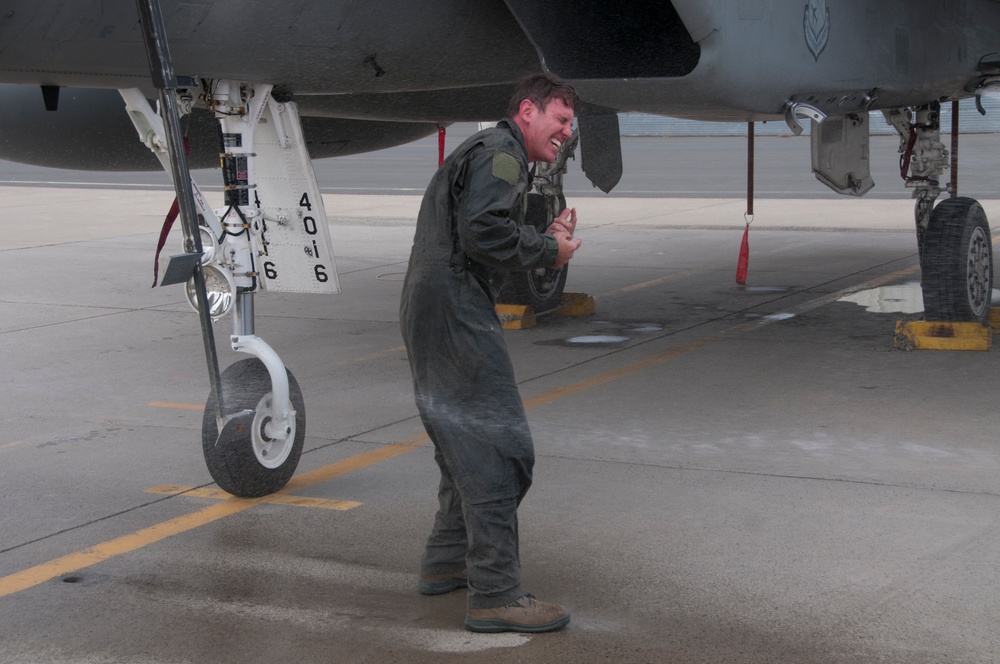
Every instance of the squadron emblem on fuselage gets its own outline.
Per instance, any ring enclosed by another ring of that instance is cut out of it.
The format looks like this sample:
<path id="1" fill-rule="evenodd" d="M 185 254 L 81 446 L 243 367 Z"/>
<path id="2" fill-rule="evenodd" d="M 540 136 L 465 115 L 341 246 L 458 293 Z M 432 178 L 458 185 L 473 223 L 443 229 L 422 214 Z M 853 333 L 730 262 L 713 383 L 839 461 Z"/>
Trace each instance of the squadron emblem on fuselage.
<path id="1" fill-rule="evenodd" d="M 804 35 L 807 46 L 816 61 L 826 47 L 828 41 L 830 28 L 830 11 L 825 0 L 810 0 L 805 6 L 803 23 L 804 27 Z"/>

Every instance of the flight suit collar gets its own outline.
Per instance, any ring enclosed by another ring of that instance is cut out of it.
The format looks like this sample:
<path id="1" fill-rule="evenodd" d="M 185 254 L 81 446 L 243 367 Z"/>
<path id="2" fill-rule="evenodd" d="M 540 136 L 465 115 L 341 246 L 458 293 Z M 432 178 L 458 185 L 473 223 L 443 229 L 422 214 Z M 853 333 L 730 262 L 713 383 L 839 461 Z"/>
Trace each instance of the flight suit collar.
<path id="1" fill-rule="evenodd" d="M 514 140 L 520 149 L 522 159 L 527 163 L 528 159 L 526 144 L 524 136 L 521 130 L 514 121 L 509 118 L 505 118 L 497 124 L 497 128 L 505 129 L 512 134 Z"/>

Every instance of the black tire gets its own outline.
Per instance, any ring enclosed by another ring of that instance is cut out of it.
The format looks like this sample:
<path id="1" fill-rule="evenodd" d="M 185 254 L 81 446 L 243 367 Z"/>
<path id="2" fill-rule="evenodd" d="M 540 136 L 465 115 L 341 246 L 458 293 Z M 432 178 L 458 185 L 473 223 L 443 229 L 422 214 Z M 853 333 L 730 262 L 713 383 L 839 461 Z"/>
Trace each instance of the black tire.
<path id="1" fill-rule="evenodd" d="M 273 493 L 285 486 L 294 473 L 301 455 L 305 434 L 305 409 L 301 391 L 293 375 L 288 371 L 289 397 L 295 411 L 294 430 L 289 442 L 276 445 L 268 442 L 262 430 L 267 419 L 258 409 L 271 395 L 271 381 L 267 369 L 258 358 L 239 360 L 221 374 L 224 406 L 228 415 L 242 411 L 251 411 L 233 419 L 219 436 L 216 420 L 216 399 L 210 395 L 203 418 L 203 452 L 210 474 L 220 488 L 234 495 L 242 497 L 259 497 Z M 265 458 L 269 454 L 274 455 L 274 467 L 263 464 L 258 454 Z"/>
<path id="2" fill-rule="evenodd" d="M 981 205 L 973 199 L 960 197 L 943 200 L 931 212 L 921 252 L 922 284 L 925 318 L 932 321 L 978 322 L 985 323 L 988 317 L 991 303 L 993 270 L 991 236 L 986 216 Z"/>
<path id="3" fill-rule="evenodd" d="M 514 272 L 509 273 L 500 292 L 499 301 L 506 304 L 530 305 L 535 314 L 552 310 L 560 305 L 568 273 L 568 265 L 559 269 L 541 268 L 535 270 Z M 529 193 L 527 197 L 527 206 L 524 223 L 532 225 L 542 234 L 551 223 L 552 219 L 548 209 L 545 197 L 541 194 Z M 565 209 L 565 197 L 559 195 L 559 211 Z"/>

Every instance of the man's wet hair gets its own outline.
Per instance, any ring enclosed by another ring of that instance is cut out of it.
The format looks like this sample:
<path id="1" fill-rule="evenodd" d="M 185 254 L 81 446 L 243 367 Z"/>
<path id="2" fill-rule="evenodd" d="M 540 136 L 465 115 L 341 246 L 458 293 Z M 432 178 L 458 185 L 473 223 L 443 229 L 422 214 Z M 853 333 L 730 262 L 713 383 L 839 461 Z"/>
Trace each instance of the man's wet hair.
<path id="1" fill-rule="evenodd" d="M 559 98 L 570 108 L 575 109 L 579 101 L 579 96 L 573 87 L 552 75 L 543 73 L 524 78 L 517 85 L 512 95 L 507 112 L 507 117 L 513 117 L 518 114 L 521 102 L 526 99 L 532 101 L 543 113 L 549 100 Z"/>

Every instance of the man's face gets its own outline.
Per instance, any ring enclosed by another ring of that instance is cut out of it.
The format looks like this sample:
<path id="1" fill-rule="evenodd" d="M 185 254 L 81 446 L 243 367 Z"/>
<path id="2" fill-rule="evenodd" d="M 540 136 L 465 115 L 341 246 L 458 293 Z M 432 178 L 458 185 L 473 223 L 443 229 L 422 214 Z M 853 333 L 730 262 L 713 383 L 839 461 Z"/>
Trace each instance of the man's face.
<path id="1" fill-rule="evenodd" d="M 554 162 L 561 145 L 572 137 L 572 124 L 575 112 L 560 98 L 553 98 L 548 101 L 543 112 L 535 104 L 527 100 L 523 102 L 521 116 L 523 123 L 519 122 L 525 138 L 529 161 Z"/>

